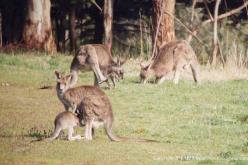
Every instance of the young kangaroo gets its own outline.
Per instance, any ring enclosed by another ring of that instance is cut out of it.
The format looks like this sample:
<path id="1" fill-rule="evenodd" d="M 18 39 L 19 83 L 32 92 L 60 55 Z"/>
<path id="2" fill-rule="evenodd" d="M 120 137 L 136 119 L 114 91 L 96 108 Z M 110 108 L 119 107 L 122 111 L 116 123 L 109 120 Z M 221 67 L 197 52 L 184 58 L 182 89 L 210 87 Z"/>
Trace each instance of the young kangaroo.
<path id="1" fill-rule="evenodd" d="M 56 139 L 59 135 L 61 131 L 61 130 L 66 129 L 68 130 L 68 139 L 69 141 L 78 140 L 82 139 L 80 135 L 73 136 L 74 129 L 72 129 L 76 126 L 79 126 L 80 122 L 78 117 L 71 112 L 67 111 L 65 111 L 63 112 L 58 114 L 55 119 L 54 124 L 55 127 L 52 136 L 44 140 L 52 140 Z"/>
<path id="2" fill-rule="evenodd" d="M 109 78 L 110 79 L 112 83 L 114 88 L 116 87 L 116 81 L 119 81 L 119 79 L 123 79 L 124 75 L 124 70 L 123 68 L 115 67 L 109 67 L 104 74 L 107 79 L 106 84 L 107 82 L 108 87 L 111 88 L 111 86 L 109 82 Z"/>
<path id="3" fill-rule="evenodd" d="M 85 129 L 84 138 L 87 140 L 92 140 L 92 133 L 93 133 L 92 129 L 97 127 L 102 124 L 104 127 L 106 133 L 110 140 L 115 141 L 127 141 L 148 142 L 156 142 L 152 140 L 141 139 L 137 139 L 125 137 L 120 137 L 115 135 L 112 131 L 113 124 L 114 120 L 111 104 L 107 96 L 99 87 L 93 86 L 82 86 L 74 88 L 69 88 L 69 82 L 72 80 L 70 75 L 66 76 L 62 76 L 59 72 L 55 71 L 55 75 L 57 76 L 57 88 L 58 96 L 68 111 L 68 107 L 75 108 L 79 110 L 82 114 L 85 125 Z"/>

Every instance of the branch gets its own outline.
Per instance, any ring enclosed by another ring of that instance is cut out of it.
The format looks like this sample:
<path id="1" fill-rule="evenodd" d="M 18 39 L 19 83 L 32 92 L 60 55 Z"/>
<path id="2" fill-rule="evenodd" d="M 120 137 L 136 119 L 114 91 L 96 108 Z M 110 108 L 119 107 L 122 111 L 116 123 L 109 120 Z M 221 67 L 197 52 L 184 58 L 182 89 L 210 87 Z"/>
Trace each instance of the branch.
<path id="1" fill-rule="evenodd" d="M 209 16 L 211 21 L 215 21 L 214 20 L 211 13 L 207 4 L 209 2 L 206 0 L 204 0 L 204 5 L 207 10 Z"/>
<path id="2" fill-rule="evenodd" d="M 246 5 L 246 9 L 247 15 L 248 17 L 248 9 Z M 246 0 L 243 0 L 244 4 Z"/>
<path id="3" fill-rule="evenodd" d="M 234 14 L 237 13 L 244 8 L 247 7 L 248 3 L 248 1 L 246 1 L 243 5 L 226 13 L 222 14 L 217 17 L 217 20 L 219 20 Z M 213 22 L 213 20 L 209 19 L 207 21 L 206 19 L 203 23 L 202 21 L 202 26 L 206 25 L 208 23 Z"/>
<path id="4" fill-rule="evenodd" d="M 157 26 L 156 31 L 154 42 L 152 55 L 151 58 L 152 59 L 155 57 L 156 45 L 157 40 L 158 36 L 158 34 L 160 26 L 162 19 L 163 14 L 161 13 Z"/>
<path id="5" fill-rule="evenodd" d="M 225 63 L 222 51 L 219 39 L 218 38 L 217 36 L 217 43 L 219 50 L 220 55 L 221 57 L 221 61 L 224 67 Z M 215 21 L 211 13 L 207 4 L 208 3 L 207 0 L 204 0 L 204 4 L 209 16 L 211 20 Z M 217 14 L 216 18 L 218 16 Z M 216 20 L 217 22 L 217 19 Z"/>
<path id="6" fill-rule="evenodd" d="M 90 0 L 99 10 L 102 14 L 102 10 L 101 7 L 97 4 L 95 0 Z"/>
<path id="7" fill-rule="evenodd" d="M 218 15 L 219 7 L 221 0 L 216 0 L 215 5 L 214 11 L 214 15 L 213 19 L 214 17 L 213 30 L 213 49 L 211 61 L 211 65 L 215 67 L 216 65 L 216 59 L 218 51 L 218 30 L 217 32 L 218 28 L 217 30 L 218 26 Z"/>
<path id="8" fill-rule="evenodd" d="M 194 12 L 195 6 L 197 1 L 195 0 L 193 0 L 192 9 L 191 22 L 191 27 L 193 25 L 194 17 Z"/>
<path id="9" fill-rule="evenodd" d="M 182 22 L 177 18 L 169 13 L 165 11 L 163 12 L 169 15 L 169 16 L 173 18 L 178 22 L 192 35 L 203 45 L 205 44 L 196 36 L 196 32 L 194 30 L 193 32 Z"/>
<path id="10" fill-rule="evenodd" d="M 193 0 L 192 9 L 191 8 L 192 12 L 190 23 L 190 28 L 193 29 L 194 13 L 195 6 L 197 1 L 195 0 Z M 189 41 L 189 44 L 192 39 L 193 34 L 192 36 L 192 34 L 194 33 L 190 33 L 190 34 L 187 39 L 188 43 Z"/>

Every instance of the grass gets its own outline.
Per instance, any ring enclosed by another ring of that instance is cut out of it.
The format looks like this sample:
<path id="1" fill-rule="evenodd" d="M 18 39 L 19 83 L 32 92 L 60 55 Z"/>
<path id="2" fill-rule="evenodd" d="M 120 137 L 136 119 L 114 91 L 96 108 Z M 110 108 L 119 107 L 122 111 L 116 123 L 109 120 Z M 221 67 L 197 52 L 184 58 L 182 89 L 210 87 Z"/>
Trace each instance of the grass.
<path id="1" fill-rule="evenodd" d="M 68 74 L 72 56 L 56 56 L 24 54 L 13 55 L 0 54 L 0 164 L 80 164 L 85 165 L 108 164 L 150 164 L 247 164 L 248 156 L 248 84 L 246 80 L 214 81 L 206 81 L 201 85 L 196 85 L 190 80 L 184 79 L 176 86 L 170 80 L 160 85 L 148 84 L 143 85 L 139 83 L 137 62 L 132 60 L 125 65 L 126 75 L 125 79 L 117 84 L 116 90 L 107 90 L 103 88 L 111 100 L 115 117 L 115 133 L 122 136 L 137 137 L 159 140 L 161 143 L 152 143 L 110 142 L 102 129 L 97 130 L 96 139 L 90 142 L 80 141 L 69 142 L 62 139 L 51 142 L 31 142 L 39 137 L 48 135 L 53 129 L 53 121 L 56 115 L 64 109 L 58 98 L 54 89 L 40 90 L 40 86 L 55 85 L 54 69 L 58 69 Z M 78 84 L 93 84 L 93 79 L 92 73 L 82 73 Z M 84 128 L 77 128 L 76 132 L 82 135 Z"/>

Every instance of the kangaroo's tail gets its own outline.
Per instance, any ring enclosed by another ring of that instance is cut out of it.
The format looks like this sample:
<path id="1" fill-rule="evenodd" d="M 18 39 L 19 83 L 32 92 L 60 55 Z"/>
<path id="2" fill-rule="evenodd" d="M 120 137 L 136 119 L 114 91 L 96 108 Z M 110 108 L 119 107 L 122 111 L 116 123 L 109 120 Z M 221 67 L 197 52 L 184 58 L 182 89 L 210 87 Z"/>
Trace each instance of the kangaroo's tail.
<path id="1" fill-rule="evenodd" d="M 121 137 L 114 134 L 112 130 L 112 121 L 110 122 L 105 123 L 105 127 L 104 125 L 105 131 L 107 135 L 111 141 L 120 142 L 124 141 L 125 142 L 129 141 L 132 142 L 158 142 L 160 141 L 145 139 L 135 138 L 125 137 Z"/>
<path id="2" fill-rule="evenodd" d="M 51 141 L 56 139 L 59 135 L 62 129 L 60 128 L 55 127 L 54 132 L 51 136 L 42 140 L 43 141 Z"/>

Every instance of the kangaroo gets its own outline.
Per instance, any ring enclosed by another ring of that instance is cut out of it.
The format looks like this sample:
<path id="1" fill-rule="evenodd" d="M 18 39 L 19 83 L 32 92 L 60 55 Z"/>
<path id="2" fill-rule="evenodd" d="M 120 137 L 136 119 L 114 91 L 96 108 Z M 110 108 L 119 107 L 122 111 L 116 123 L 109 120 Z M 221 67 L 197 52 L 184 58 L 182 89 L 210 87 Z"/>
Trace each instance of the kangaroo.
<path id="1" fill-rule="evenodd" d="M 114 88 L 116 87 L 116 81 L 119 81 L 119 79 L 123 79 L 124 77 L 124 70 L 123 68 L 115 67 L 109 67 L 105 73 L 104 71 L 104 75 L 107 77 L 107 81 L 106 82 L 108 86 L 108 88 L 111 88 L 111 86 L 109 82 L 109 78 L 110 79 L 112 83 Z"/>
<path id="2" fill-rule="evenodd" d="M 169 72 L 174 71 L 174 78 L 173 82 L 178 85 L 180 74 L 180 72 L 186 69 L 190 66 L 192 71 L 193 78 L 196 83 L 200 83 L 199 75 L 200 71 L 199 64 L 197 58 L 193 49 L 187 41 L 183 40 L 178 40 L 180 41 L 173 41 L 161 46 L 157 55 L 150 64 L 146 65 L 141 63 L 141 67 L 140 76 L 141 83 L 146 83 L 149 77 L 153 74 L 157 77 L 156 78 L 155 82 L 159 84 L 163 83 L 165 79 L 165 75 Z"/>
<path id="3" fill-rule="evenodd" d="M 59 135 L 61 131 L 61 130 L 66 129 L 68 130 L 68 139 L 69 141 L 78 140 L 82 139 L 80 135 L 73 136 L 74 128 L 75 126 L 79 126 L 80 122 L 78 117 L 71 112 L 67 111 L 65 111 L 63 112 L 58 114 L 55 119 L 54 124 L 55 127 L 52 136 L 44 140 L 52 140 L 56 139 Z"/>
<path id="4" fill-rule="evenodd" d="M 92 140 L 92 135 L 94 128 L 99 127 L 97 126 L 103 125 L 106 133 L 110 140 L 119 142 L 120 141 L 125 141 L 148 142 L 157 142 L 153 140 L 142 139 L 138 139 L 125 137 L 120 137 L 114 134 L 112 130 L 113 126 L 114 118 L 111 104 L 107 96 L 99 87 L 95 86 L 81 86 L 73 88 L 70 88 L 69 82 L 71 81 L 71 75 L 63 76 L 58 71 L 54 71 L 57 78 L 57 90 L 58 96 L 60 100 L 64 105 L 66 109 L 70 107 L 73 109 L 76 107 L 82 114 L 85 125 L 85 131 L 84 136 L 85 140 Z"/>
<path id="5" fill-rule="evenodd" d="M 109 67 L 121 68 L 121 65 L 124 64 L 125 60 L 121 60 L 112 58 L 111 52 L 109 52 L 105 46 L 101 44 L 89 44 L 85 45 L 82 45 L 78 50 L 71 63 L 71 67 L 70 68 L 72 76 L 72 79 L 69 86 L 74 87 L 78 79 L 78 73 L 80 70 L 83 71 L 88 71 L 93 70 L 95 78 L 94 85 L 97 86 L 103 82 L 107 81 L 107 79 L 103 73 L 106 72 Z"/>

